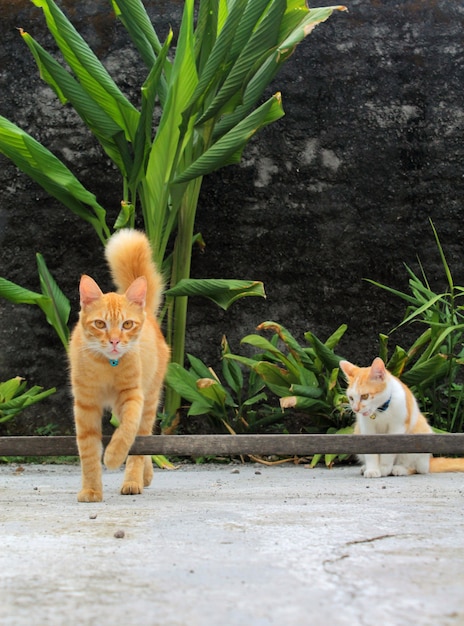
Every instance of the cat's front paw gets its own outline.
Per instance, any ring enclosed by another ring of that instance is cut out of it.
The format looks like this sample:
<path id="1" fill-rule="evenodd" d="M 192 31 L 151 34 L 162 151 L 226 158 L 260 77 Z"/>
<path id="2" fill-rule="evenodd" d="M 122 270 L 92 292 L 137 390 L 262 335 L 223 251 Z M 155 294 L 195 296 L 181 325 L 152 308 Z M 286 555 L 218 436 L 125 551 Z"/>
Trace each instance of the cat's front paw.
<path id="1" fill-rule="evenodd" d="M 390 476 L 388 475 L 392 474 L 392 472 L 393 466 L 389 464 L 390 465 L 381 465 L 380 468 L 380 472 L 382 477 Z"/>
<path id="2" fill-rule="evenodd" d="M 90 489 L 82 489 L 78 494 L 77 498 L 78 502 L 84 502 L 88 503 L 93 502 L 101 502 L 103 499 L 103 495 L 102 491 Z"/>
<path id="3" fill-rule="evenodd" d="M 381 477 L 381 473 L 380 469 L 366 469 L 363 474 L 365 478 L 377 478 Z"/>
<path id="4" fill-rule="evenodd" d="M 410 474 L 411 472 L 405 466 L 401 465 L 394 465 L 392 470 L 392 474 L 395 476 L 405 476 Z"/>
<path id="5" fill-rule="evenodd" d="M 125 481 L 122 486 L 121 489 L 121 494 L 126 495 L 135 495 L 142 494 L 143 490 L 143 486 L 139 483 L 135 481 Z"/>
<path id="6" fill-rule="evenodd" d="M 104 454 L 103 461 L 106 467 L 111 470 L 118 469 L 124 462 L 127 456 L 128 452 L 125 448 L 121 450 L 121 445 L 118 445 L 118 442 L 111 441 L 107 447 Z"/>

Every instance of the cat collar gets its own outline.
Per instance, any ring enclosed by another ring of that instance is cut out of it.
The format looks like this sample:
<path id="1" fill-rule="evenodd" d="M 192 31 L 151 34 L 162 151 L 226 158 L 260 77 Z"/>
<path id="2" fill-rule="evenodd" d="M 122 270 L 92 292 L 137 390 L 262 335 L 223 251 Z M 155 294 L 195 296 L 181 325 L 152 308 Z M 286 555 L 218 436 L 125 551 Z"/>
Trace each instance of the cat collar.
<path id="1" fill-rule="evenodd" d="M 389 406 L 391 401 L 391 396 L 384 404 L 379 407 L 378 408 L 370 417 L 370 419 L 374 420 L 375 418 L 376 420 L 377 412 L 383 412 L 387 410 Z"/>
<path id="2" fill-rule="evenodd" d="M 109 362 L 112 367 L 114 367 L 118 365 L 119 361 L 120 360 L 114 359 L 109 359 Z"/>

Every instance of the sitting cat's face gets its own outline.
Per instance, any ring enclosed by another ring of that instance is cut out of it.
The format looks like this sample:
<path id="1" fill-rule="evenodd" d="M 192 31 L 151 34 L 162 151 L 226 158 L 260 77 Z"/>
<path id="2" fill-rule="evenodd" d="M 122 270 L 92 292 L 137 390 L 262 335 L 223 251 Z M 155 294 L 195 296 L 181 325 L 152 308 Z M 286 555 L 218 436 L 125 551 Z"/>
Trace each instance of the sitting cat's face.
<path id="1" fill-rule="evenodd" d="M 369 417 L 373 415 L 378 408 L 388 399 L 387 380 L 388 373 L 382 360 L 376 358 L 370 367 L 358 367 L 346 361 L 341 361 L 340 366 L 348 381 L 348 386 L 346 392 L 349 402 L 353 412 L 364 417 Z"/>

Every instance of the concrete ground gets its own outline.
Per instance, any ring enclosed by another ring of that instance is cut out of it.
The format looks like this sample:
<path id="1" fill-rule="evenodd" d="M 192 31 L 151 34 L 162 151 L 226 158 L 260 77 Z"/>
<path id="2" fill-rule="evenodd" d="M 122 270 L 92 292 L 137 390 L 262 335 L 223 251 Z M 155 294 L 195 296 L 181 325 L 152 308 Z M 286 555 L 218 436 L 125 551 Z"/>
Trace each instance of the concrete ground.
<path id="1" fill-rule="evenodd" d="M 0 623 L 10 626 L 108 625 L 189 626 L 205 625 L 252 626 L 327 624 L 331 626 L 445 626 L 464 625 L 464 476 L 456 474 L 364 479 L 355 467 L 309 469 L 294 465 L 267 467 L 250 464 L 237 466 L 185 465 L 175 471 L 156 471 L 153 483 L 141 496 L 120 496 L 118 490 L 122 475 L 119 471 L 104 474 L 105 502 L 81 505 L 75 500 L 81 477 L 78 466 L 0 466 Z"/>

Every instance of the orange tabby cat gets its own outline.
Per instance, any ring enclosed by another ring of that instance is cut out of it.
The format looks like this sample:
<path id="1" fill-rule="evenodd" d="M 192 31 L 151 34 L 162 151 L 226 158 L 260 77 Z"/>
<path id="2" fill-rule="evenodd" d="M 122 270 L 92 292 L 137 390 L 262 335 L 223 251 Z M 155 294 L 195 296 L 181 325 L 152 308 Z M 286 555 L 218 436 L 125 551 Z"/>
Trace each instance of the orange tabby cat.
<path id="1" fill-rule="evenodd" d="M 408 387 L 386 369 L 383 360 L 377 357 L 369 367 L 360 368 L 347 361 L 341 361 L 340 366 L 348 382 L 347 394 L 350 405 L 356 416 L 355 433 L 364 435 L 379 434 L 428 434 L 433 432 L 426 419 L 420 411 L 416 399 Z M 359 457 L 364 464 L 362 471 L 365 477 L 372 478 L 391 475 L 397 476 L 418 473 L 464 471 L 464 459 L 434 458 L 428 453 L 416 453 L 402 454 L 366 454 Z"/>
<path id="2" fill-rule="evenodd" d="M 151 435 L 155 419 L 163 381 L 169 358 L 169 350 L 155 318 L 161 299 L 162 280 L 152 261 L 152 254 L 148 240 L 142 232 L 126 229 L 112 236 L 106 247 L 106 256 L 113 278 L 121 293 L 103 293 L 93 279 L 85 275 L 81 277 L 80 288 L 81 310 L 79 320 L 72 334 L 69 352 L 76 432 L 82 472 L 82 488 L 78 495 L 79 502 L 98 502 L 103 498 L 101 457 L 102 415 L 104 408 L 112 408 L 120 423 L 104 453 L 104 464 L 110 469 L 116 469 L 123 464 L 137 435 Z M 150 483 L 154 472 L 150 456 L 128 456 L 121 493 L 126 494 L 140 494 Z"/>

